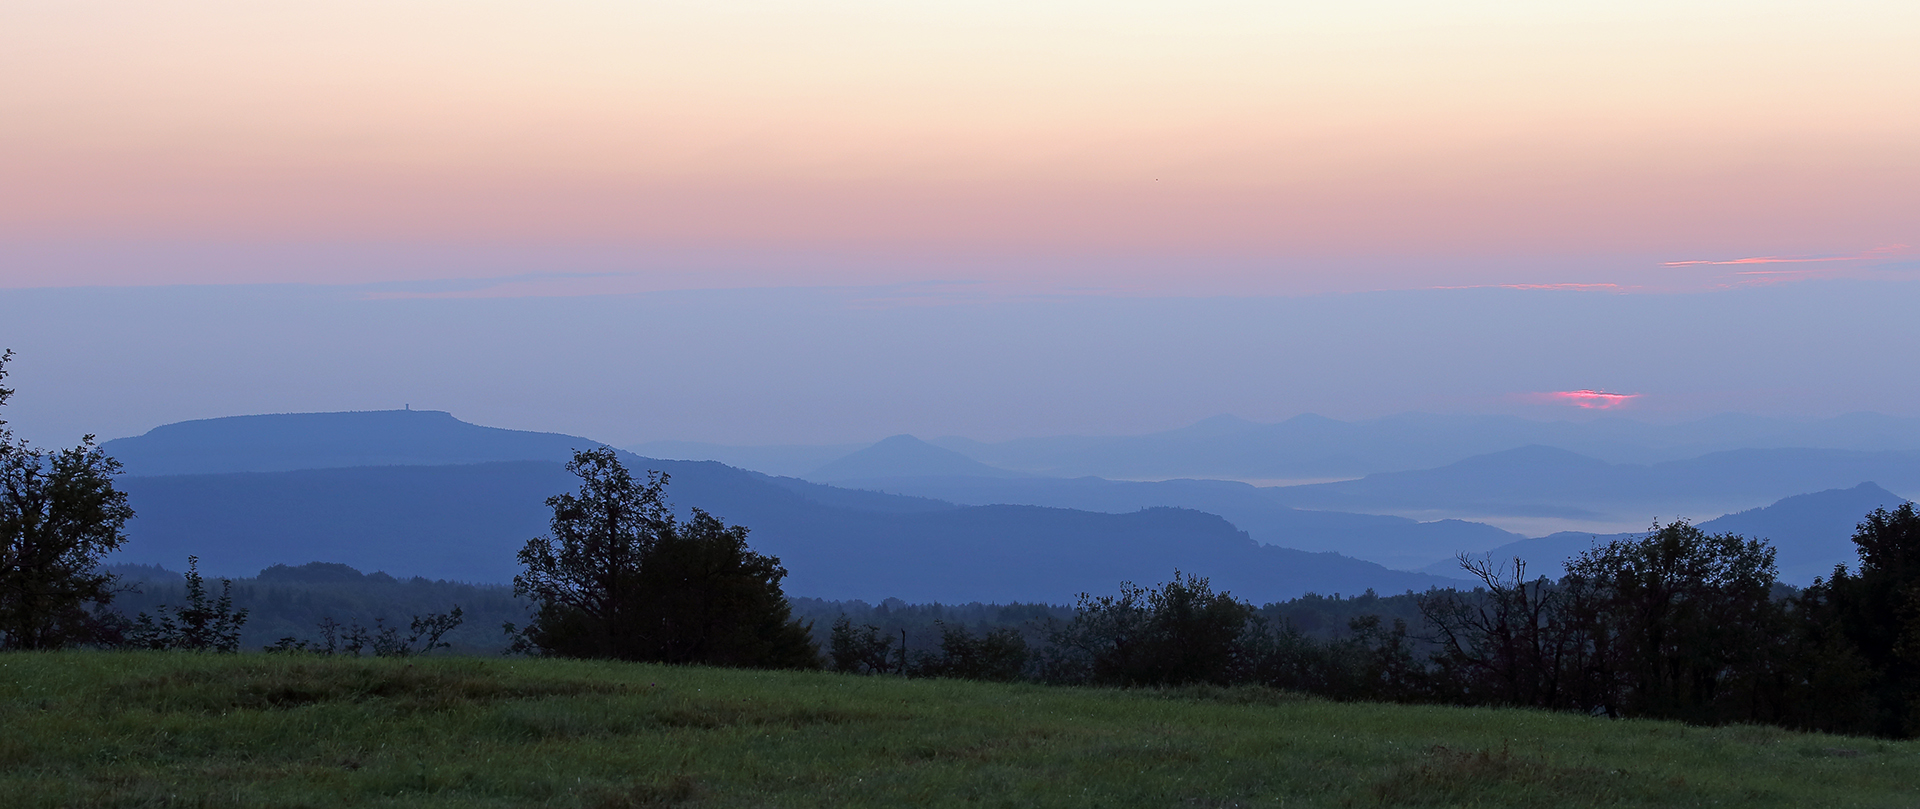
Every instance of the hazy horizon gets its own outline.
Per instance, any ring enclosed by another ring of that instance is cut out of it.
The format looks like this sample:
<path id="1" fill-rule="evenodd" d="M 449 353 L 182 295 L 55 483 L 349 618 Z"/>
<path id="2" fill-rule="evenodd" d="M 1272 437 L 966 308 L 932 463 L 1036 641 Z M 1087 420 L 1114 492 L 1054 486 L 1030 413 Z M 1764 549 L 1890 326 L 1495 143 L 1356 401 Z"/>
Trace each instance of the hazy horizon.
<path id="1" fill-rule="evenodd" d="M 67 444 L 84 431 L 115 438 L 179 420 L 259 413 L 403 408 L 445 410 L 478 424 L 581 435 L 619 445 L 666 439 L 740 445 L 853 443 L 904 433 L 995 441 L 1024 436 L 1142 434 L 1178 428 L 1221 413 L 1269 423 L 1308 413 L 1349 421 L 1406 412 L 1507 414 L 1551 421 L 1606 413 L 1666 424 L 1724 412 L 1815 418 L 1863 411 L 1920 416 L 1920 381 L 1899 371 L 1903 347 L 1920 343 L 1920 322 L 1910 317 L 1920 288 L 1907 281 L 1833 280 L 1702 293 L 1629 295 L 1555 290 L 1413 290 L 1286 297 L 918 296 L 914 287 L 748 289 L 535 297 L 393 298 L 374 286 L 265 285 L 0 289 L 5 344 L 16 349 L 9 419 L 25 438 Z"/>

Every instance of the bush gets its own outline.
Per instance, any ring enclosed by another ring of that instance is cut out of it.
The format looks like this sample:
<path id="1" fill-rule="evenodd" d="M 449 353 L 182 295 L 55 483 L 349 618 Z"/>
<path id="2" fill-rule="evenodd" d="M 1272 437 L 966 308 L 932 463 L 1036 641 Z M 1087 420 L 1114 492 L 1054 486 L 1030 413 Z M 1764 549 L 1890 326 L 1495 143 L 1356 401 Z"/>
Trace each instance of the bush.
<path id="1" fill-rule="evenodd" d="M 1173 580 L 1153 591 L 1123 582 L 1118 597 L 1082 594 L 1072 622 L 1052 635 L 1053 655 L 1042 664 L 1049 680 L 1132 686 L 1230 682 L 1242 661 L 1242 636 L 1255 610 L 1226 592 L 1214 593 L 1207 578 L 1181 575 L 1177 570 Z"/>
<path id="2" fill-rule="evenodd" d="M 190 556 L 185 579 L 188 605 L 178 608 L 163 605 L 156 608 L 158 618 L 141 612 L 127 634 L 127 645 L 140 649 L 208 651 L 231 653 L 238 651 L 240 627 L 247 621 L 247 609 L 233 610 L 230 581 L 223 579 L 219 599 L 210 599 L 203 578 L 197 571 L 197 557 Z"/>

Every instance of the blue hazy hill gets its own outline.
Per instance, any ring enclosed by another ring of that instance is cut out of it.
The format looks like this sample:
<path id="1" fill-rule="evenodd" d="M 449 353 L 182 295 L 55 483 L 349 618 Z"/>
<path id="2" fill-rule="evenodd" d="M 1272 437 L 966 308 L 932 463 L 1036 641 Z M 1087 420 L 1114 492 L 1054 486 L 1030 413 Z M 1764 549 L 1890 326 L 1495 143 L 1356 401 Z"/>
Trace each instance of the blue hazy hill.
<path id="1" fill-rule="evenodd" d="M 194 423 L 214 451 L 183 447 L 186 460 L 170 458 L 163 443 L 113 444 L 146 452 L 128 464 L 137 470 L 211 468 L 207 474 L 137 475 L 121 480 L 139 514 L 129 526 L 130 543 L 114 561 L 179 566 L 188 554 L 200 555 L 209 573 L 243 576 L 274 564 L 333 562 L 400 575 L 482 582 L 506 582 L 517 570 L 514 551 L 546 528 L 545 497 L 575 488 L 558 459 L 459 463 L 473 453 L 490 451 L 565 452 L 595 443 L 566 436 L 491 430 L 441 416 L 438 423 L 401 414 L 382 422 L 352 414 L 304 414 Z M 1116 514 L 1017 505 L 961 506 L 929 499 L 846 489 L 755 473 L 710 462 L 669 461 L 625 455 L 630 468 L 668 473 L 670 497 L 678 507 L 697 506 L 752 529 L 755 548 L 781 557 L 790 571 L 789 592 L 821 598 L 1070 601 L 1079 591 L 1110 592 L 1120 581 L 1161 582 L 1178 567 L 1256 601 L 1282 599 L 1308 592 L 1401 591 L 1448 583 L 1444 578 L 1392 570 L 1352 558 L 1261 545 L 1220 517 L 1191 510 L 1155 509 Z M 380 431 L 396 423 L 425 425 L 429 438 L 401 440 L 407 451 L 382 452 Z M 381 466 L 340 466 L 350 456 L 390 460 Z M 286 422 L 293 436 L 275 436 L 274 422 Z M 220 435 L 220 426 L 236 426 L 238 434 Z M 372 436 L 355 429 L 362 424 L 377 427 Z"/>

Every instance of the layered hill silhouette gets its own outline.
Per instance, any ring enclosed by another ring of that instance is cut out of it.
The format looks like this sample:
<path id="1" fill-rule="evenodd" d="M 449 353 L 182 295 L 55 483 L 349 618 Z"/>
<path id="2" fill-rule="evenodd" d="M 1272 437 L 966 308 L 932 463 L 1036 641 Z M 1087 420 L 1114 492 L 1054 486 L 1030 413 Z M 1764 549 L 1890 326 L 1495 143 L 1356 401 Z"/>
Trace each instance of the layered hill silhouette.
<path id="1" fill-rule="evenodd" d="M 1010 503 L 1114 512 L 1151 507 L 1189 508 L 1221 515 L 1262 543 L 1315 551 L 1332 551 L 1398 568 L 1454 573 L 1453 557 L 1520 541 L 1523 536 L 1460 517 L 1544 517 L 1580 521 L 1649 524 L 1656 520 L 1748 510 L 1805 492 L 1841 489 L 1863 479 L 1889 481 L 1903 490 L 1920 489 L 1920 453 L 1908 451 L 1869 452 L 1826 449 L 1743 449 L 1657 464 L 1615 464 L 1553 447 L 1528 446 L 1470 458 L 1432 469 L 1374 474 L 1355 480 L 1296 486 L 1260 486 L 1218 480 L 1115 481 L 1092 477 L 1070 479 L 919 475 L 840 480 L 843 486 L 971 504 Z M 1791 519 L 1791 509 L 1760 510 L 1739 527 L 1743 533 L 1772 536 L 1783 545 L 1782 567 L 1798 576 L 1803 556 L 1830 571 L 1831 546 L 1850 536 L 1852 521 L 1825 521 L 1821 538 L 1781 521 Z M 1872 504 L 1846 518 L 1856 521 Z M 1564 534 L 1585 541 L 1592 533 Z"/>
<path id="2" fill-rule="evenodd" d="M 1008 478 L 1024 475 L 983 464 L 957 452 L 930 444 L 910 435 L 896 435 L 832 461 L 803 476 L 809 480 L 825 483 L 882 478 L 959 477 Z"/>
<path id="3" fill-rule="evenodd" d="M 1417 569 L 1462 552 L 1477 551 L 1517 541 L 1523 536 L 1480 523 L 1457 520 L 1418 521 L 1404 517 L 1301 509 L 1285 505 L 1283 489 L 1230 481 L 1180 480 L 1149 482 L 1114 481 L 1091 477 L 1071 479 L 933 476 L 847 480 L 842 485 L 898 494 L 913 495 L 966 504 L 1020 504 L 1120 513 L 1155 507 L 1187 508 L 1220 515 L 1262 543 L 1319 552 L 1336 552 L 1399 569 Z"/>
<path id="4" fill-rule="evenodd" d="M 655 440 L 625 447 L 627 451 L 643 457 L 679 460 L 708 460 L 777 476 L 805 477 L 824 465 L 869 446 L 865 444 L 739 446 L 679 440 Z"/>
<path id="5" fill-rule="evenodd" d="M 1279 488 L 1276 499 L 1295 507 L 1383 513 L 1437 512 L 1458 515 L 1504 515 L 1642 519 L 1721 513 L 1752 508 L 1798 494 L 1852 486 L 1867 479 L 1901 492 L 1920 489 L 1920 451 L 1868 451 L 1792 448 L 1734 450 L 1649 465 L 1613 464 L 1558 448 L 1530 446 L 1471 458 L 1433 469 L 1373 474 L 1356 480 Z"/>
<path id="6" fill-rule="evenodd" d="M 341 562 L 362 570 L 480 582 L 505 582 L 518 570 L 513 552 L 546 528 L 545 498 L 576 486 L 560 462 L 574 449 L 599 445 L 584 438 L 481 428 L 442 414 L 398 412 L 368 414 L 307 414 L 208 420 L 109 443 L 136 475 L 121 480 L 139 514 L 129 526 L 130 543 L 115 561 L 179 566 L 187 554 L 198 554 L 209 573 L 242 576 L 276 563 Z M 1437 576 L 1392 570 L 1352 558 L 1262 545 L 1218 516 L 1185 509 L 1161 508 L 1115 514 L 1021 505 L 964 506 L 928 499 L 838 488 L 709 463 L 626 457 L 629 467 L 668 473 L 670 498 L 681 508 L 696 506 L 751 529 L 754 547 L 783 558 L 792 594 L 841 599 L 898 597 L 918 601 L 1069 601 L 1080 592 L 1109 592 L 1121 581 L 1157 582 L 1180 568 L 1257 602 L 1314 592 L 1404 591 L 1453 582 Z M 536 455 L 532 458 L 467 462 L 486 453 Z M 364 458 L 382 465 L 347 465 Z"/>
<path id="7" fill-rule="evenodd" d="M 1668 426 L 1612 416 L 1580 421 L 1538 421 L 1509 416 L 1406 414 L 1349 422 L 1309 414 L 1266 425 L 1223 414 L 1180 429 L 1138 436 L 1069 436 L 1028 438 L 992 443 L 956 438 L 932 439 L 937 444 L 998 468 L 1062 477 L 1095 476 L 1124 479 L 1205 478 L 1248 480 L 1299 480 L 1337 478 L 1438 467 L 1471 457 L 1538 445 L 1550 446 L 1616 463 L 1653 464 L 1742 449 L 1812 448 L 1861 451 L 1920 450 L 1920 420 L 1862 412 L 1817 420 L 1797 420 L 1726 414 Z"/>
<path id="8" fill-rule="evenodd" d="M 1696 524 L 1709 533 L 1732 533 L 1770 541 L 1776 547 L 1780 581 L 1804 587 L 1816 577 L 1830 576 L 1836 564 L 1857 569 L 1857 550 L 1851 539 L 1857 524 L 1874 508 L 1895 508 L 1907 499 L 1870 482 L 1843 489 L 1834 489 L 1784 498 L 1769 506 L 1738 512 Z M 1529 573 L 1557 577 L 1564 575 L 1563 562 L 1600 542 L 1637 536 L 1631 533 L 1602 534 L 1563 532 L 1542 537 L 1523 540 L 1492 549 L 1489 553 L 1496 561 L 1517 558 L 1527 561 Z M 1454 562 L 1439 562 L 1426 569 L 1441 576 L 1458 573 Z"/>

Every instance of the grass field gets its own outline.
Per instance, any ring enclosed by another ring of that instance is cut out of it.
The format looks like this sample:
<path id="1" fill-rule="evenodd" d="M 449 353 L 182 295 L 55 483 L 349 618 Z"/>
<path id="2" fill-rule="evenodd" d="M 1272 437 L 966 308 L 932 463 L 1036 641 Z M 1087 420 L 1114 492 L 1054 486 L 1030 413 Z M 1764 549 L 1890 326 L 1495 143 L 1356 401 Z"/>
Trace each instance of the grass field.
<path id="1" fill-rule="evenodd" d="M 0 654 L 0 806 L 84 806 L 921 806 L 1912 806 L 1920 803 L 1920 744 L 1810 735 L 1756 727 L 1702 729 L 1661 722 L 1611 721 L 1527 711 L 1336 704 L 1260 690 L 1111 691 L 560 661 L 477 659 L 370 660 L 170 653 Z"/>

